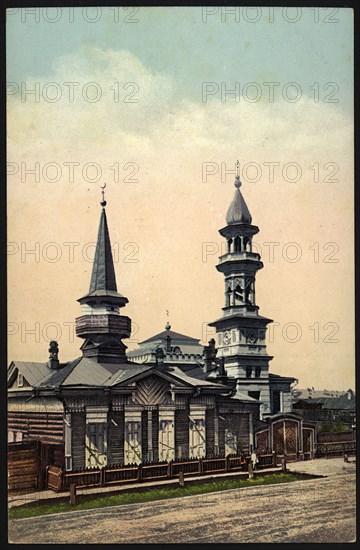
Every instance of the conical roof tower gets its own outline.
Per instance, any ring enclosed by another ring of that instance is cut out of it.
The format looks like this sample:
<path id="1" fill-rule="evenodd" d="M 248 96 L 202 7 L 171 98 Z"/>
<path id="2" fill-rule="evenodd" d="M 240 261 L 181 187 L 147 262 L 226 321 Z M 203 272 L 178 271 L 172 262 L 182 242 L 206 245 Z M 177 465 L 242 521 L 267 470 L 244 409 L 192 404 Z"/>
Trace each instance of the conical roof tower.
<path id="1" fill-rule="evenodd" d="M 227 374 L 237 379 L 238 386 L 241 391 L 247 390 L 250 396 L 261 400 L 261 413 L 264 417 L 271 412 L 270 401 L 269 370 L 269 361 L 273 358 L 267 354 L 265 339 L 267 325 L 273 320 L 259 315 L 259 308 L 256 303 L 255 290 L 256 274 L 264 266 L 258 253 L 253 252 L 253 237 L 259 232 L 259 228 L 252 224 L 252 217 L 240 190 L 241 182 L 238 173 L 235 180 L 235 194 L 228 210 L 226 218 L 227 225 L 218 232 L 227 240 L 227 250 L 219 259 L 217 270 L 223 273 L 225 281 L 225 304 L 223 308 L 223 316 L 209 325 L 215 327 L 218 335 L 218 357 L 224 360 L 224 364 Z"/>
<path id="2" fill-rule="evenodd" d="M 101 204 L 102 208 L 96 246 L 89 291 L 86 295 L 79 299 L 82 315 L 76 319 L 76 335 L 86 340 L 81 348 L 84 357 L 89 357 L 98 362 L 126 362 L 126 357 L 125 351 L 127 346 L 121 340 L 130 336 L 131 330 L 131 321 L 129 317 L 120 315 L 119 311 L 129 300 L 117 291 L 116 279 L 110 239 L 105 208 L 106 202 L 103 197 Z"/>

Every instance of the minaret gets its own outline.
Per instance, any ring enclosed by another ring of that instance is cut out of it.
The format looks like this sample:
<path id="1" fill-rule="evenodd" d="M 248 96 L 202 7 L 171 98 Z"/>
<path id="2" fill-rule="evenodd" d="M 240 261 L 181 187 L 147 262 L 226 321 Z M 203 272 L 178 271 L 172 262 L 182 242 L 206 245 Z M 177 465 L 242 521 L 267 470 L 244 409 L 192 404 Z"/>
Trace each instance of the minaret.
<path id="1" fill-rule="evenodd" d="M 128 299 L 117 292 L 115 273 L 105 208 L 104 191 L 106 184 L 102 188 L 103 199 L 101 203 L 102 208 L 89 292 L 86 296 L 79 299 L 81 306 L 81 316 L 76 319 L 76 335 L 85 340 L 81 348 L 84 357 L 88 357 L 99 363 L 122 363 L 127 361 L 125 351 L 127 347 L 121 340 L 130 336 L 131 330 L 131 321 L 129 317 L 120 315 L 119 310 L 126 305 Z"/>
<path id="2" fill-rule="evenodd" d="M 252 252 L 252 238 L 259 232 L 259 228 L 253 224 L 251 215 L 240 190 L 241 184 L 239 173 L 239 162 L 237 162 L 237 173 L 235 181 L 235 194 L 226 216 L 227 225 L 218 232 L 227 240 L 227 252 L 219 258 L 220 262 L 217 266 L 218 271 L 224 274 L 225 280 L 225 304 L 222 317 L 209 325 L 215 327 L 218 334 L 218 358 L 224 358 L 224 365 L 229 377 L 236 377 L 238 389 L 248 392 L 250 396 L 260 399 L 262 416 L 270 413 L 269 361 L 273 358 L 266 353 L 265 341 L 266 327 L 272 320 L 259 315 L 259 308 L 256 304 L 255 293 L 255 280 L 257 271 L 263 267 L 259 254 Z"/>

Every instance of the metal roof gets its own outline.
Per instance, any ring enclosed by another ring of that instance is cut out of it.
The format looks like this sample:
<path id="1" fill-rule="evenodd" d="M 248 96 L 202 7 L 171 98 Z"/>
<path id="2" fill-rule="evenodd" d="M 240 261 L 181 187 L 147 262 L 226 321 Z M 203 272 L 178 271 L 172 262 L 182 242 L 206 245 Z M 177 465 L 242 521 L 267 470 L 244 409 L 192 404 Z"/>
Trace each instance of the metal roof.
<path id="1" fill-rule="evenodd" d="M 116 386 L 114 385 L 120 384 L 128 380 L 137 375 L 152 369 L 155 367 L 144 364 L 129 363 L 124 370 L 120 370 L 114 373 L 108 381 L 106 385 L 112 386 Z"/>
<path id="2" fill-rule="evenodd" d="M 157 374 L 171 377 L 175 382 L 177 380 L 191 386 L 219 389 L 223 391 L 227 389 L 226 385 L 203 379 L 204 373 L 200 367 L 192 369 L 190 373 L 186 373 L 178 366 L 158 366 L 131 362 L 117 363 L 98 363 L 90 358 L 82 357 L 69 362 L 57 369 L 51 370 L 46 363 L 14 362 L 15 367 L 21 372 L 32 387 L 37 388 L 45 388 L 85 386 L 112 387 L 121 384 L 140 374 L 151 371 Z"/>
<path id="3" fill-rule="evenodd" d="M 115 302 L 124 304 L 128 302 L 127 298 L 117 292 L 117 287 L 113 260 L 109 233 L 105 208 L 103 207 L 100 220 L 97 239 L 95 254 L 92 271 L 89 293 L 80 299 L 81 302 L 88 298 L 105 297 L 112 298 Z"/>
<path id="4" fill-rule="evenodd" d="M 19 370 L 26 380 L 31 386 L 37 386 L 41 380 L 45 378 L 49 373 L 49 369 L 46 363 L 33 362 L 25 361 L 27 362 L 14 361 L 13 364 L 15 368 Z"/>
<path id="5" fill-rule="evenodd" d="M 239 188 L 241 185 L 240 179 L 237 176 L 235 183 L 236 189 L 232 203 L 231 203 L 226 216 L 226 221 L 228 225 L 239 223 L 246 223 L 251 224 L 252 218 L 248 208 L 245 201 Z"/>
<path id="6" fill-rule="evenodd" d="M 170 336 L 170 338 L 175 340 L 179 340 L 196 343 L 198 344 L 199 343 L 199 339 L 198 339 L 191 337 L 185 335 L 171 330 L 165 330 L 160 333 L 153 336 L 141 342 L 138 343 L 141 344 L 157 340 L 163 340 L 165 341 L 167 336 Z"/>
<path id="7" fill-rule="evenodd" d="M 96 248 L 89 291 L 91 293 L 97 290 L 106 290 L 117 291 L 116 279 L 113 261 L 109 234 L 105 209 L 104 207 L 102 210 L 98 232 Z"/>

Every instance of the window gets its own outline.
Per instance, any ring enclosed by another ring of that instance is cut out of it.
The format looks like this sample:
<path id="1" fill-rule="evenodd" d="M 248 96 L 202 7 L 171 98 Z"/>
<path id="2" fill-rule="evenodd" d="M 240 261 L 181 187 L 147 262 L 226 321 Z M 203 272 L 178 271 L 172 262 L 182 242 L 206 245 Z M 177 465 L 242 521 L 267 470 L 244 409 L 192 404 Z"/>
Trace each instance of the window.
<path id="1" fill-rule="evenodd" d="M 106 430 L 105 423 L 99 422 L 94 422 L 92 423 L 88 423 L 87 426 L 86 459 L 86 463 L 88 467 L 99 466 L 105 466 L 107 461 L 106 454 Z"/>
<path id="2" fill-rule="evenodd" d="M 273 391 L 272 396 L 273 397 L 272 402 L 272 414 L 274 414 L 278 412 L 280 412 L 280 391 Z"/>
<path id="3" fill-rule="evenodd" d="M 18 387 L 23 387 L 24 385 L 24 381 L 23 374 L 19 372 L 18 375 Z"/>
<path id="4" fill-rule="evenodd" d="M 191 457 L 195 457 L 197 458 L 206 456 L 206 448 L 205 423 L 204 419 L 196 419 L 190 418 L 190 422 L 189 426 L 190 430 L 189 445 L 190 446 L 189 453 Z"/>
<path id="5" fill-rule="evenodd" d="M 125 427 L 125 444 L 124 448 L 125 456 L 125 463 L 128 464 L 134 463 L 137 464 L 141 463 L 142 459 L 142 440 L 141 421 L 132 420 L 126 422 Z"/>
<path id="6" fill-rule="evenodd" d="M 251 366 L 249 367 L 250 366 L 246 367 L 246 378 L 251 378 L 252 374 L 252 368 Z"/>
<path id="7" fill-rule="evenodd" d="M 174 422 L 169 419 L 164 420 L 160 420 L 159 425 L 159 460 L 165 460 L 169 461 L 174 459 L 175 456 L 174 451 Z"/>
<path id="8" fill-rule="evenodd" d="M 255 369 L 255 378 L 260 378 L 261 374 L 261 368 L 260 366 L 256 366 Z"/>

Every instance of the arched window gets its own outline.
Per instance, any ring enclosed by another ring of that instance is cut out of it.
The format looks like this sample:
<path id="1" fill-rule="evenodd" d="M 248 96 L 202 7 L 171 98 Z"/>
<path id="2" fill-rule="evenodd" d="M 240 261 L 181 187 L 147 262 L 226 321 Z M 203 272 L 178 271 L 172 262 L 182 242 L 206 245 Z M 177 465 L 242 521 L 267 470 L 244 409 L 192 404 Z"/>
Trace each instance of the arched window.
<path id="1" fill-rule="evenodd" d="M 241 240 L 239 236 L 237 236 L 234 241 L 234 252 L 237 253 L 241 252 Z"/>
<path id="2" fill-rule="evenodd" d="M 232 291 L 230 287 L 229 287 L 226 292 L 226 305 L 228 308 L 231 304 L 231 297 Z"/>
<path id="3" fill-rule="evenodd" d="M 238 285 L 237 285 L 234 292 L 235 304 L 241 302 L 242 304 L 244 300 L 243 297 L 243 292 L 240 286 Z"/>
<path id="4" fill-rule="evenodd" d="M 231 253 L 231 248 L 233 241 L 231 237 L 230 240 L 229 238 L 227 242 L 228 248 L 228 253 Z"/>

